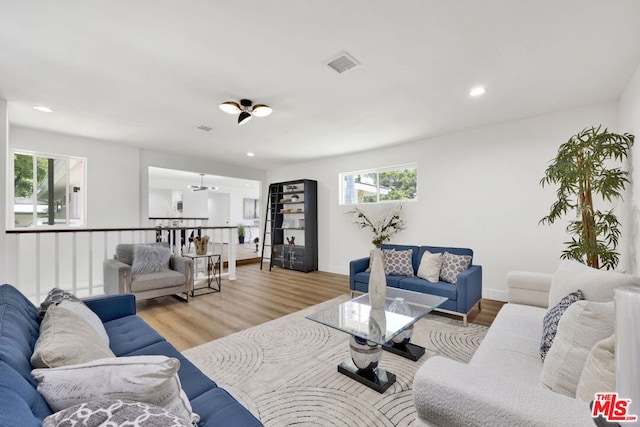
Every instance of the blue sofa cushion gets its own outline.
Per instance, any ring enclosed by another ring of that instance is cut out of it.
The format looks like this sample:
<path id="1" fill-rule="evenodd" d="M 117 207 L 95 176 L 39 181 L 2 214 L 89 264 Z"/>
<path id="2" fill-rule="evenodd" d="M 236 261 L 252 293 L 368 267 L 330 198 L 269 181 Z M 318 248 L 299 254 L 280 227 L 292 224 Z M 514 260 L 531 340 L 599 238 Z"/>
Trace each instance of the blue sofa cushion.
<path id="1" fill-rule="evenodd" d="M 45 401 L 41 394 L 35 389 L 31 383 L 24 378 L 10 366 L 4 362 L 0 362 L 0 388 L 4 388 L 9 389 L 21 397 L 29 407 L 31 412 L 37 417 L 41 419 L 51 414 L 52 412 Z M 0 425 L 5 425 L 1 423 Z"/>
<path id="2" fill-rule="evenodd" d="M 368 285 L 370 276 L 370 272 L 360 272 L 355 275 L 355 279 L 356 283 L 361 283 L 365 285 L 362 289 L 355 289 L 362 292 L 368 292 Z M 398 288 L 400 287 L 400 281 L 407 278 L 409 276 L 399 276 L 387 275 L 386 278 L 387 282 L 387 286 Z"/>
<path id="3" fill-rule="evenodd" d="M 24 310 L 8 304 L 0 305 L 0 361 L 4 361 L 35 387 L 35 382 L 30 374 L 32 369 L 30 359 L 39 331 L 39 326 L 35 318 L 28 317 Z"/>
<path id="4" fill-rule="evenodd" d="M 402 289 L 435 295 L 445 297 L 453 301 L 457 300 L 457 289 L 455 285 L 441 281 L 433 283 L 418 277 L 406 277 L 399 282 L 399 287 Z"/>
<path id="5" fill-rule="evenodd" d="M 1 386 L 0 387 L 0 400 L 1 404 L 0 417 L 0 426 L 7 427 L 42 427 L 42 420 L 34 415 L 31 411 L 28 404 L 23 398 L 23 397 L 11 389 Z"/>
<path id="6" fill-rule="evenodd" d="M 165 339 L 153 329 L 141 318 L 136 315 L 131 315 L 105 322 L 104 326 L 110 339 L 110 348 L 116 356 L 128 355 L 135 350 L 145 347 L 158 342 L 165 341 Z"/>
<path id="7" fill-rule="evenodd" d="M 192 408 L 201 418 L 201 425 L 233 427 L 258 427 L 263 425 L 255 417 L 235 400 L 226 390 L 220 388 L 216 388 L 210 390 L 191 401 Z"/>
<path id="8" fill-rule="evenodd" d="M 137 349 L 123 356 L 152 355 L 165 355 L 169 357 L 174 357 L 180 361 L 180 366 L 178 373 L 183 389 L 190 401 L 212 388 L 217 387 L 216 383 L 205 375 L 191 362 L 180 353 L 167 341 L 163 341 L 143 348 Z"/>

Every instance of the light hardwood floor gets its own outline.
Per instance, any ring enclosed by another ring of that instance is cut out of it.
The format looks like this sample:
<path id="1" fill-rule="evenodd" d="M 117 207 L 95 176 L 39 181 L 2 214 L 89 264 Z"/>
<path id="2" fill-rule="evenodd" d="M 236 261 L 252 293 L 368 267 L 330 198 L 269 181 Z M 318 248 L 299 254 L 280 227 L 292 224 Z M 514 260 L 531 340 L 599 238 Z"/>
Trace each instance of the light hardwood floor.
<path id="1" fill-rule="evenodd" d="M 237 266 L 237 281 L 222 280 L 222 292 L 194 297 L 187 303 L 173 297 L 164 297 L 138 302 L 137 307 L 139 315 L 177 348 L 181 351 L 280 317 L 289 314 L 349 292 L 347 276 L 323 272 L 304 273 L 276 268 L 269 272 L 267 264 L 262 271 L 257 263 Z M 483 299 L 480 313 L 475 307 L 469 317 L 471 322 L 489 326 L 504 303 Z"/>

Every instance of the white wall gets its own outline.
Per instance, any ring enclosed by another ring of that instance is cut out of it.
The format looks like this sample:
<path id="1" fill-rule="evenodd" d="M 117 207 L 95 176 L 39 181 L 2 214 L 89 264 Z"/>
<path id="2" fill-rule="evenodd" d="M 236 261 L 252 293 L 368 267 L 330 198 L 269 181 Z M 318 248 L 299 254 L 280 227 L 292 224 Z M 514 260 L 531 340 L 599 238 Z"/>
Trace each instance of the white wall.
<path id="1" fill-rule="evenodd" d="M 506 296 L 505 275 L 511 270 L 554 272 L 566 237 L 564 229 L 567 221 L 551 226 L 538 225 L 538 221 L 547 214 L 556 189 L 539 187 L 539 182 L 560 144 L 585 127 L 600 124 L 613 128 L 617 126 L 617 103 L 609 103 L 576 110 L 537 117 L 434 138 L 419 142 L 269 170 L 267 174 L 269 183 L 304 178 L 318 180 L 319 254 L 319 270 L 348 274 L 349 261 L 367 255 L 370 248 L 371 234 L 358 228 L 345 213 L 350 207 L 339 205 L 338 173 L 417 162 L 419 201 L 405 203 L 408 228 L 391 239 L 395 243 L 443 246 L 468 247 L 474 249 L 474 263 L 483 266 L 483 297 L 505 300 Z M 364 206 L 365 211 L 383 211 L 385 207 Z"/>
<path id="2" fill-rule="evenodd" d="M 139 225 L 139 202 L 140 198 L 139 185 L 139 149 L 102 141 L 19 127 L 11 126 L 10 147 L 47 153 L 87 158 L 87 213 L 87 227 L 93 228 L 112 227 L 134 227 Z"/>
<path id="3" fill-rule="evenodd" d="M 621 97 L 619 104 L 619 132 L 627 132 L 636 136 L 631 158 L 629 162 L 632 186 L 625 194 L 624 214 L 627 220 L 624 225 L 623 232 L 625 239 L 621 241 L 621 252 L 625 257 L 625 268 L 633 274 L 638 274 L 638 267 L 640 263 L 640 254 L 638 250 L 640 246 L 640 206 L 640 148 L 637 144 L 640 144 L 640 66 L 638 66 Z"/>

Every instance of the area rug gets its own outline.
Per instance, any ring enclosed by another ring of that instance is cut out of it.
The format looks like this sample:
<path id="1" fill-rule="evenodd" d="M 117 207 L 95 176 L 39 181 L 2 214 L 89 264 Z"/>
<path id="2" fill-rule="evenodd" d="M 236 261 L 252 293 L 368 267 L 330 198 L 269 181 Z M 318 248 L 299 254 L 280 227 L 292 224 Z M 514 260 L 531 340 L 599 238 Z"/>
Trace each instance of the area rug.
<path id="1" fill-rule="evenodd" d="M 345 301 L 350 298 L 346 295 L 266 323 L 187 350 L 182 353 L 220 386 L 228 391 L 268 427 L 293 426 L 410 426 L 414 424 L 415 414 L 412 391 L 412 381 L 417 370 L 429 357 L 438 354 L 464 363 L 468 362 L 486 334 L 487 327 L 471 324 L 464 328 L 460 320 L 432 314 L 417 322 L 411 341 L 427 348 L 426 354 L 416 362 L 384 351 L 380 365 L 396 375 L 396 382 L 383 395 L 337 372 L 337 365 L 349 357 L 349 335 L 307 319 L 305 315 L 321 310 L 329 305 Z"/>

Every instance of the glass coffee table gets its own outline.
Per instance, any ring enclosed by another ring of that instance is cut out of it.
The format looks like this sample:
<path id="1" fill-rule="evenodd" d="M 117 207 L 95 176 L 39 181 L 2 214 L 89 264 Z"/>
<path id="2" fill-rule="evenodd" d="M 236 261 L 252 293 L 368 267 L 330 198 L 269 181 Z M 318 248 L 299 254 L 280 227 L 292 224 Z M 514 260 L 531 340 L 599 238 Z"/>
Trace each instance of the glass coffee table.
<path id="1" fill-rule="evenodd" d="M 395 375 L 379 367 L 383 348 L 397 354 L 417 361 L 424 353 L 424 348 L 409 342 L 414 323 L 445 302 L 448 298 L 388 287 L 385 308 L 372 309 L 369 300 L 370 295 L 366 294 L 310 315 L 307 318 L 351 335 L 350 344 L 351 359 L 338 365 L 338 371 L 381 393 L 387 390 L 395 381 Z"/>

